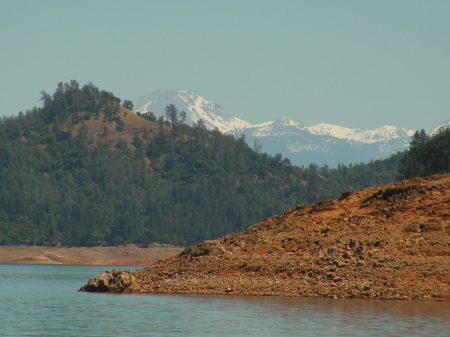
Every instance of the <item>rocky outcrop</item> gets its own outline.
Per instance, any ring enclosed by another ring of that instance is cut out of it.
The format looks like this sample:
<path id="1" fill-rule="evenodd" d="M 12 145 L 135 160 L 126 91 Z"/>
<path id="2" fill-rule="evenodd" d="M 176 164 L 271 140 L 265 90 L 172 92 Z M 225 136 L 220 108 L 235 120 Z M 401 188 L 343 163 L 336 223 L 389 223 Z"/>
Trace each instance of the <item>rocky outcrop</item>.
<path id="1" fill-rule="evenodd" d="M 133 272 L 129 272 L 117 269 L 113 269 L 107 271 L 92 278 L 88 282 L 88 283 L 81 288 L 80 291 L 97 292 L 122 292 L 128 287 L 135 281 L 135 277 Z"/>
<path id="2" fill-rule="evenodd" d="M 337 200 L 327 200 L 311 205 L 300 205 L 271 218 L 263 220 L 242 233 L 200 243 L 186 249 L 180 254 L 149 267 L 130 273 L 136 279 L 126 285 L 119 280 L 125 276 L 110 273 L 82 288 L 87 291 L 108 291 L 132 293 L 226 294 L 393 299 L 450 300 L 450 175 L 437 175 L 422 179 L 417 178 L 376 188 L 346 192 Z"/>
<path id="3" fill-rule="evenodd" d="M 224 254 L 226 251 L 221 245 L 218 241 L 215 241 L 208 240 L 201 242 L 193 245 L 193 246 L 187 248 L 182 252 L 181 253 L 182 256 L 186 256 L 195 257 L 208 255 L 212 256 L 216 256 Z"/>

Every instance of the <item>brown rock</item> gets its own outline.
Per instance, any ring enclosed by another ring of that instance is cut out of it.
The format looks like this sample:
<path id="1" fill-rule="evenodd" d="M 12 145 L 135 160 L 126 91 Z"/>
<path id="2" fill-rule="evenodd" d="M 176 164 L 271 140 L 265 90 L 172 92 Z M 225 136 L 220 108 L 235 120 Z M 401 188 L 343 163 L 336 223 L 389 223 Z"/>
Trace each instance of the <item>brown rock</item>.
<path id="1" fill-rule="evenodd" d="M 218 241 L 214 241 L 208 240 L 199 243 L 187 248 L 182 252 L 181 251 L 181 255 L 186 255 L 191 257 L 195 257 L 208 255 L 215 256 L 221 255 L 225 253 L 225 249 L 222 247 Z"/>

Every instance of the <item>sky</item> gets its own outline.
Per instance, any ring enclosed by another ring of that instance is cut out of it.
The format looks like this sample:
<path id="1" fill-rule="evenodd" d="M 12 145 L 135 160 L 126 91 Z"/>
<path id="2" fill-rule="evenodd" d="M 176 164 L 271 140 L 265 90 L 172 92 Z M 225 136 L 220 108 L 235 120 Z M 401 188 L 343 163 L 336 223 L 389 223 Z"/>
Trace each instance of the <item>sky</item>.
<path id="1" fill-rule="evenodd" d="M 101 90 L 110 91 L 122 99 L 134 100 L 156 90 L 189 90 L 220 104 L 227 113 L 255 124 L 270 121 L 285 116 L 307 126 L 326 123 L 353 128 L 377 128 L 384 125 L 430 130 L 450 117 L 450 0 L 307 1 L 296 0 L 73 0 L 0 0 L 0 116 L 11 116 L 43 104 L 40 100 L 42 90 L 52 94 L 59 83 L 75 79 L 82 85 L 91 82 Z"/>

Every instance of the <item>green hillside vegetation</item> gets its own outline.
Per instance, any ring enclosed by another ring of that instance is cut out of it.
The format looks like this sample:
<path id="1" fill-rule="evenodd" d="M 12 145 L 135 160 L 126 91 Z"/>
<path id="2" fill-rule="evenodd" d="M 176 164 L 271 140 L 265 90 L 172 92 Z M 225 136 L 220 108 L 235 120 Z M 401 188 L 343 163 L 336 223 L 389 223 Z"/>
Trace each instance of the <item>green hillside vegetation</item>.
<path id="1" fill-rule="evenodd" d="M 401 157 L 399 169 L 399 179 L 407 179 L 419 176 L 419 177 L 423 177 L 435 174 L 444 174 L 450 172 L 450 131 L 449 127 L 442 127 L 433 135 L 428 135 L 423 129 L 420 131 L 416 131 L 411 140 L 409 148 Z"/>
<path id="2" fill-rule="evenodd" d="M 49 245 L 78 246 L 117 245 L 135 243 L 145 246 L 153 242 L 187 245 L 231 233 L 239 232 L 256 222 L 296 205 L 339 196 L 343 191 L 378 185 L 394 181 L 402 154 L 393 155 L 389 159 L 373 161 L 367 164 L 339 165 L 336 170 L 311 164 L 308 168 L 295 167 L 280 154 L 273 156 L 253 150 L 246 144 L 244 135 L 229 136 L 221 134 L 218 130 L 208 131 L 202 120 L 192 126 L 184 124 L 185 114 L 172 105 L 167 107 L 166 118 L 151 116 L 138 116 L 131 111 L 132 103 L 127 100 L 122 101 L 110 92 L 100 90 L 90 83 L 81 87 L 75 80 L 67 84 L 60 83 L 52 95 L 42 92 L 43 108 L 37 107 L 13 117 L 4 117 L 0 122 L 0 245 Z"/>

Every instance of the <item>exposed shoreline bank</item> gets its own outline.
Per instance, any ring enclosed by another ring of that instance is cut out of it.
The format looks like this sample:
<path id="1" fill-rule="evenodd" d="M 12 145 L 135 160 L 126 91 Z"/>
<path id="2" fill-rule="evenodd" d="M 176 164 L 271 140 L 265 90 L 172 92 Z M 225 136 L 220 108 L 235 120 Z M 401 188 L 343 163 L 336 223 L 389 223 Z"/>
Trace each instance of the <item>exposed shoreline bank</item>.
<path id="1" fill-rule="evenodd" d="M 0 246 L 0 264 L 50 264 L 73 265 L 121 265 L 148 266 L 165 259 L 174 256 L 182 251 L 184 247 L 180 247 L 158 244 L 153 244 L 146 248 L 141 248 L 135 245 L 131 245 L 114 247 L 57 247 L 35 246 Z"/>

